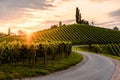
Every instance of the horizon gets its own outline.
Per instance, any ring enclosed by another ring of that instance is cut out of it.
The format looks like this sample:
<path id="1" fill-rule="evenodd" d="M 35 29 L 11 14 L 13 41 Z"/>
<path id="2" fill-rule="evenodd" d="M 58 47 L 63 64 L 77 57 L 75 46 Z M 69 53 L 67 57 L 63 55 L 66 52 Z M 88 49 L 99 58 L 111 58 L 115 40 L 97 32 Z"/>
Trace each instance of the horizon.
<path id="1" fill-rule="evenodd" d="M 118 0 L 113 0 L 115 1 L 109 0 L 71 0 L 28 0 L 19 0 L 21 1 L 13 0 L 1 0 L 0 3 L 1 14 L 0 15 L 0 32 L 2 32 L 7 33 L 9 27 L 12 28 L 12 32 L 16 33 L 19 30 L 33 31 L 37 31 L 50 28 L 52 24 L 53 25 L 58 24 L 60 20 L 63 24 L 72 24 L 76 23 L 75 20 L 75 11 L 77 6 L 80 10 L 81 15 L 82 13 L 82 19 L 88 20 L 90 24 L 92 21 L 96 24 L 94 25 L 97 26 L 111 29 L 116 26 L 119 28 L 120 28 L 120 4 L 119 6 L 120 1 Z"/>

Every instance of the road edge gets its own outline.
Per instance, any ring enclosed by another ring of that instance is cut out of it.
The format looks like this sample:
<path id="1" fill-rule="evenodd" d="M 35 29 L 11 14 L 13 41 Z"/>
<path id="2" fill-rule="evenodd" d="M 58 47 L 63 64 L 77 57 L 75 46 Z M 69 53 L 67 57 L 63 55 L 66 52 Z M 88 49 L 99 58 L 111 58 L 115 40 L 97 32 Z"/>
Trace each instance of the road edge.
<path id="1" fill-rule="evenodd" d="M 60 74 L 71 71 L 71 70 L 75 70 L 76 68 L 80 67 L 86 63 L 89 59 L 87 56 L 88 55 L 82 54 L 81 55 L 83 56 L 83 60 L 75 65 L 68 68 L 67 69 L 56 72 L 46 75 L 45 76 L 56 75 Z M 31 77 L 26 77 L 28 78 L 16 79 L 12 79 L 15 80 L 31 80 Z M 72 52 L 76 52 L 76 53 L 80 54 L 81 52 L 77 50 L 72 50 Z M 35 78 L 39 78 L 44 76 L 37 76 L 39 77 L 32 77 Z"/>
<path id="2" fill-rule="evenodd" d="M 111 80 L 120 80 L 120 61 L 113 59 L 114 64 L 115 62 L 116 67 L 115 72 L 114 72 L 112 77 Z"/>

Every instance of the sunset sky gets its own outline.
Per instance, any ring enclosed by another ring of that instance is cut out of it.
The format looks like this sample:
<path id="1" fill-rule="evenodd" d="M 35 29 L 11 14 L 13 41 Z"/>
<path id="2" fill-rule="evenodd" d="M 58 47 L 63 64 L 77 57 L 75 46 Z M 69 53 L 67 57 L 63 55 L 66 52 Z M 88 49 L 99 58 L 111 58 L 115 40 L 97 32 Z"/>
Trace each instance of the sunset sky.
<path id="1" fill-rule="evenodd" d="M 50 25 L 58 24 L 59 21 L 63 21 L 61 22 L 67 24 L 71 24 L 75 23 L 75 13 L 76 7 L 79 7 L 80 11 L 82 15 L 82 18 L 91 22 L 93 21 L 97 26 L 108 28 L 113 28 L 114 26 L 118 26 L 120 29 L 120 0 L 0 0 L 0 32 L 7 32 L 8 28 L 10 27 L 12 30 L 12 32 L 18 32 L 16 31 L 20 29 L 24 30 L 35 31 L 49 28 L 52 26 Z"/>

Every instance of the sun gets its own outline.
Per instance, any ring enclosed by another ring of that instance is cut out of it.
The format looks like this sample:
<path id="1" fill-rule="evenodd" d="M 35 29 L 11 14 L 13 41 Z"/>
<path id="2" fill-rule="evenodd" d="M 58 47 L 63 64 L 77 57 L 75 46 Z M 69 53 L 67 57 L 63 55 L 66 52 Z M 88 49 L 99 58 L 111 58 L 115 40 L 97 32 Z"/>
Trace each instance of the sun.
<path id="1" fill-rule="evenodd" d="M 32 35 L 32 32 L 30 30 L 26 30 L 26 41 L 28 45 L 32 43 L 32 37 L 31 39 Z"/>
<path id="2" fill-rule="evenodd" d="M 32 31 L 28 30 L 26 30 L 26 34 L 28 35 L 32 34 Z"/>

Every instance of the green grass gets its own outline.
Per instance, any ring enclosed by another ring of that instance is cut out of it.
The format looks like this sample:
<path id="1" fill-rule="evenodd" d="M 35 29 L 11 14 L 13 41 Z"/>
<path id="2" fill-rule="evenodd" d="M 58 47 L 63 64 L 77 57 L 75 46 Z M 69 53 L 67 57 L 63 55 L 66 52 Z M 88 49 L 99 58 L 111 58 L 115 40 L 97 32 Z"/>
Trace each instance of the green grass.
<path id="1" fill-rule="evenodd" d="M 102 54 L 102 55 L 115 59 L 120 61 L 120 57 L 107 54 Z"/>
<path id="2" fill-rule="evenodd" d="M 92 49 L 89 48 L 87 45 L 86 47 L 73 47 L 73 50 L 79 50 L 79 51 L 87 51 L 87 52 L 91 52 L 95 54 L 100 54 L 100 55 L 106 56 L 106 57 L 109 57 L 120 61 L 120 57 L 111 55 L 111 53 L 109 51 L 104 51 L 108 53 L 95 53 L 95 51 Z M 109 53 L 108 52 L 109 52 Z"/>
<path id="3" fill-rule="evenodd" d="M 29 68 L 31 67 L 17 65 L 16 67 L 14 66 L 8 66 L 10 67 L 3 65 L 5 66 L 0 66 L 0 80 L 11 80 L 15 78 L 17 78 L 30 77 L 44 75 L 52 73 L 58 71 L 66 69 L 70 67 L 70 66 L 74 66 L 75 65 L 81 61 L 82 61 L 83 58 L 82 55 L 81 55 L 77 53 L 73 52 L 70 56 L 65 59 L 63 59 L 60 61 L 53 61 L 46 64 L 48 65 L 42 65 L 38 64 L 33 66 L 35 67 Z"/>

